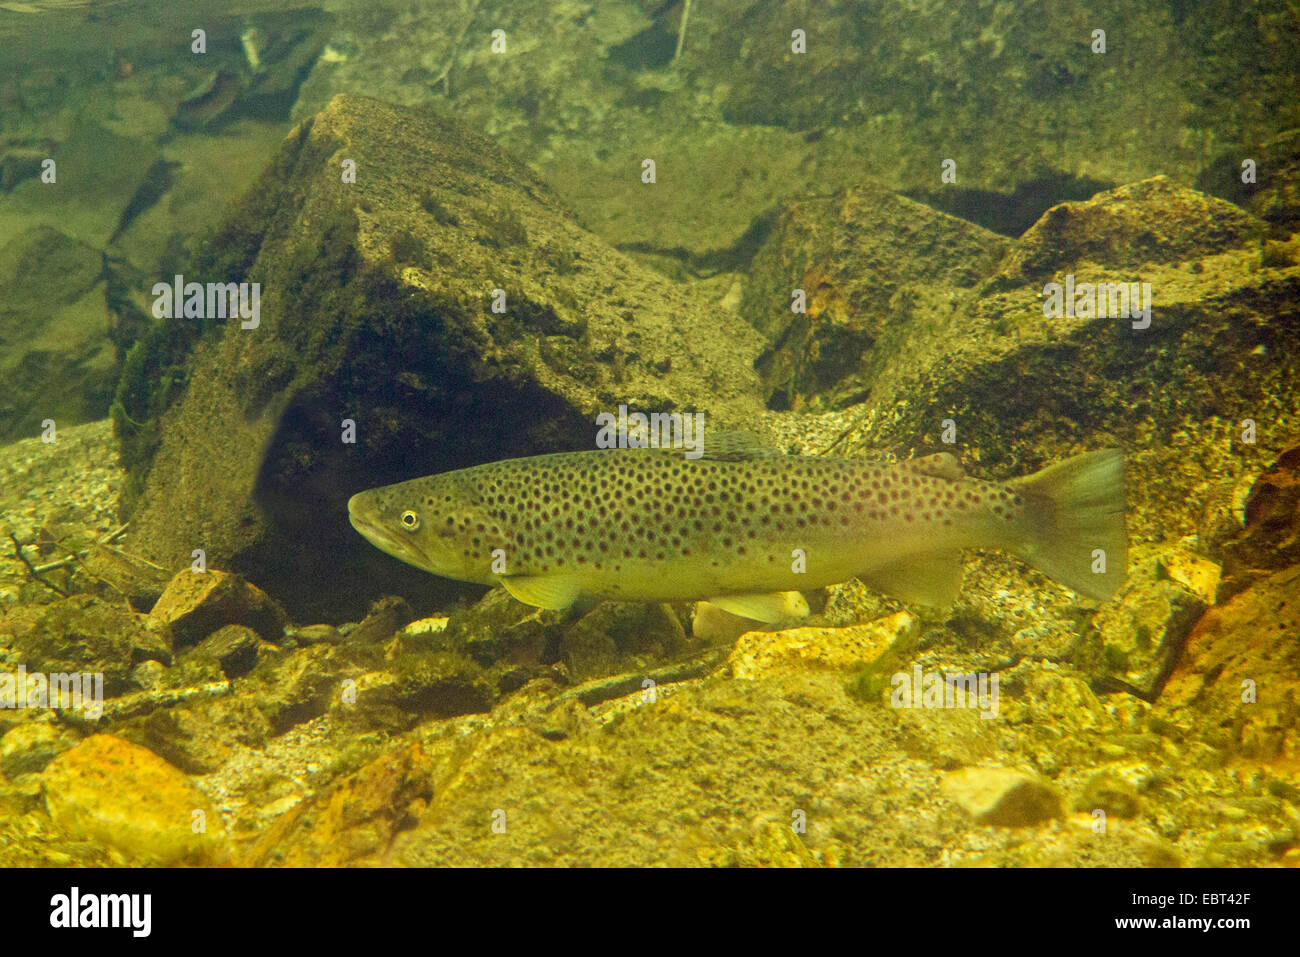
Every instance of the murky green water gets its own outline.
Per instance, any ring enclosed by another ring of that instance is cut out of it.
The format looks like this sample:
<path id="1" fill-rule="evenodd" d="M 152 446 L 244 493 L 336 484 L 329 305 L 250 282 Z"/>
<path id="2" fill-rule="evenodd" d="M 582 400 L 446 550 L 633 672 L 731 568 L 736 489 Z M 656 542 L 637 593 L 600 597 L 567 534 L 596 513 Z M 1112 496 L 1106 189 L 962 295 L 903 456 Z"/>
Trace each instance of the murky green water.
<path id="1" fill-rule="evenodd" d="M 1297 385 L 1300 18 L 1288 4 L 657 0 L 143 4 L 0 2 L 0 860 L 14 866 L 197 865 L 1294 866 L 1297 860 Z"/>

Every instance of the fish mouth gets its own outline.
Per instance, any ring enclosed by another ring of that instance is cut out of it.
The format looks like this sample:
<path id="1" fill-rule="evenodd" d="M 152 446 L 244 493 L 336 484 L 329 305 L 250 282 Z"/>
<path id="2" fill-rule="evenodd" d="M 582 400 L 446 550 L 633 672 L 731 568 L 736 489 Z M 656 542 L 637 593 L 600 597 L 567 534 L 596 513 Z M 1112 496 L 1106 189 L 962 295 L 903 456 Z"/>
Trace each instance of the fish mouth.
<path id="1" fill-rule="evenodd" d="M 353 528 L 378 549 L 406 563 L 424 569 L 428 568 L 428 560 L 410 538 L 400 538 L 392 536 L 384 525 L 371 497 L 365 491 L 352 496 L 348 502 L 348 513 L 349 521 Z"/>

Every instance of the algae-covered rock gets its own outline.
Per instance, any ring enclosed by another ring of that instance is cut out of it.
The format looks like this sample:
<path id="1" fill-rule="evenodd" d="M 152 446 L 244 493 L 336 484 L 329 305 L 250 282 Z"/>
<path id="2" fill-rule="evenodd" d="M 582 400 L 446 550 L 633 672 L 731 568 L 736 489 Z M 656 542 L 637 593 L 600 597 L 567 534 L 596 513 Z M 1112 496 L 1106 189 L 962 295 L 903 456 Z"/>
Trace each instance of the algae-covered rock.
<path id="1" fill-rule="evenodd" d="M 562 635 L 564 622 L 573 618 L 573 614 L 548 611 L 524 605 L 516 600 L 504 589 L 494 589 L 472 605 L 457 609 L 450 615 L 444 631 L 412 636 L 403 640 L 405 645 L 412 648 L 455 648 L 485 666 L 500 662 L 525 666 L 540 665 L 554 650 Z"/>
<path id="2" fill-rule="evenodd" d="M 351 628 L 347 635 L 347 643 L 362 647 L 375 647 L 392 638 L 397 631 L 407 625 L 415 617 L 409 604 L 404 598 L 389 595 L 375 602 L 361 621 Z M 300 628 L 295 633 L 302 644 L 313 644 L 323 640 L 335 644 L 333 638 L 322 632 L 317 634 Z"/>
<path id="3" fill-rule="evenodd" d="M 235 755 L 264 747 L 272 734 L 272 722 L 253 696 L 226 695 L 219 697 L 178 704 L 113 726 L 114 733 L 148 749 L 187 773 L 200 775 L 213 773 Z"/>
<path id="4" fill-rule="evenodd" d="M 127 688 L 132 668 L 145 659 L 170 661 L 169 641 L 165 631 L 146 627 L 145 617 L 133 613 L 123 603 L 106 601 L 89 595 L 78 595 L 57 600 L 12 632 L 12 646 L 29 671 L 48 674 L 102 674 L 104 695 L 119 695 Z M 0 635 L 5 631 L 7 620 L 0 621 Z"/>
<path id="5" fill-rule="evenodd" d="M 210 562 L 248 574 L 302 615 L 322 620 L 360 614 L 358 603 L 395 591 L 451 592 L 369 547 L 347 524 L 346 500 L 363 488 L 490 459 L 594 446 L 596 412 L 628 407 L 708 412 L 712 422 L 741 424 L 758 410 L 752 361 L 760 344 L 754 331 L 589 235 L 521 163 L 450 119 L 343 95 L 289 138 L 261 182 L 211 245 L 195 281 L 260 282 L 260 324 L 216 323 L 190 362 L 187 392 L 159 423 L 131 426 L 157 414 L 147 361 L 123 384 L 118 425 L 132 451 L 125 463 L 138 481 L 150 469 L 133 521 L 134 540 L 152 559 L 174 567 L 202 547 Z M 141 459 L 139 436 L 157 433 L 159 451 L 151 464 Z M 665 338 L 677 343 L 670 359 L 658 350 Z"/>
<path id="6" fill-rule="evenodd" d="M 728 664 L 735 678 L 752 679 L 768 671 L 781 670 L 798 671 L 813 666 L 844 670 L 854 668 L 874 661 L 895 642 L 914 637 L 919 628 L 919 620 L 905 610 L 869 623 L 843 628 L 804 627 L 772 632 L 750 631 L 739 638 L 728 659 Z"/>
<path id="7" fill-rule="evenodd" d="M 1000 767 L 972 767 L 948 772 L 944 777 L 942 786 L 945 797 L 957 804 L 979 823 L 1007 827 L 1021 827 L 1033 825 L 1060 815 L 1060 800 L 1048 784 L 1036 776 L 1016 769 Z"/>
<path id="8" fill-rule="evenodd" d="M 223 821 L 202 793 L 177 769 L 148 750 L 112 735 L 93 735 L 52 762 L 41 775 L 46 805 L 54 822 L 75 839 L 100 842 L 114 848 L 134 862 L 173 865 L 180 863 L 219 864 L 225 856 Z"/>
<path id="9" fill-rule="evenodd" d="M 1116 445 L 1126 452 L 1126 492 L 1131 536 L 1165 539 L 1194 531 L 1198 511 L 1188 503 L 1194 491 L 1226 476 L 1267 465 L 1291 444 L 1289 430 L 1278 425 L 1300 417 L 1300 315 L 1293 307 L 1300 294 L 1300 268 L 1291 262 L 1261 268 L 1258 234 L 1263 225 L 1235 207 L 1158 177 L 1050 211 L 1010 249 L 991 280 L 947 303 L 921 301 L 870 380 L 860 383 L 870 396 L 847 415 L 827 420 L 837 455 L 872 449 L 946 448 L 958 452 L 969 470 L 1000 476 L 1023 474 L 1080 449 Z M 1073 308 L 1101 284 L 1137 283 L 1151 314 L 1112 312 L 1108 288 L 1095 309 Z M 847 379 L 836 387 L 838 395 L 854 392 Z M 1063 305 L 1067 286 L 1075 292 L 1069 309 Z"/>
<path id="10" fill-rule="evenodd" d="M 0 736 L 0 774 L 10 779 L 14 779 L 21 775 L 40 771 L 56 757 L 76 745 L 76 738 L 68 731 L 52 722 L 40 720 L 30 720 L 17 725 Z"/>
<path id="11" fill-rule="evenodd" d="M 1225 603 L 1208 610 L 1187 638 L 1184 656 L 1170 678 L 1159 701 L 1161 712 L 1204 728 L 1207 739 L 1235 755 L 1263 760 L 1292 759 L 1300 752 L 1300 731 L 1295 704 L 1300 695 L 1300 663 L 1296 657 L 1297 635 L 1300 631 L 1300 607 L 1295 600 L 1300 591 L 1300 566 L 1294 566 L 1263 578 Z"/>
<path id="12" fill-rule="evenodd" d="M 1159 559 L 1158 572 L 1184 588 L 1207 606 L 1214 604 L 1217 600 L 1222 571 L 1218 564 L 1186 549 L 1176 547 L 1166 551 Z"/>
<path id="13" fill-rule="evenodd" d="M 1097 629 L 1095 654 L 1081 657 L 1080 664 L 1093 670 L 1096 675 L 1116 679 L 1153 701 L 1182 651 L 1184 642 L 1208 606 L 1206 602 L 1177 581 L 1145 578 L 1136 573 L 1120 598 L 1101 610 L 1093 621 Z"/>
<path id="14" fill-rule="evenodd" d="M 281 818 L 243 857 L 242 863 L 248 866 L 341 866 L 381 860 L 395 834 L 414 825 L 427 806 L 433 794 L 433 766 L 430 756 L 418 745 L 405 745 L 386 752 L 340 782 L 325 795 L 302 803 Z"/>
<path id="15" fill-rule="evenodd" d="M 178 646 L 194 645 L 226 625 L 246 625 L 267 641 L 278 641 L 283 635 L 286 619 L 283 610 L 264 592 L 239 576 L 213 569 L 205 572 L 182 571 L 173 578 L 149 614 L 152 619 L 168 625 Z"/>
<path id="16" fill-rule="evenodd" d="M 1260 474 L 1252 486 L 1246 500 L 1243 527 L 1216 550 L 1224 562 L 1225 577 L 1233 579 L 1232 590 L 1237 590 L 1267 571 L 1300 564 L 1300 446 L 1292 446 L 1286 450 Z"/>
<path id="17" fill-rule="evenodd" d="M 665 657 L 684 652 L 688 642 L 679 619 L 668 605 L 655 604 L 604 602 L 564 629 L 559 652 L 574 680 L 578 681 L 624 671 L 633 661 Z"/>
<path id="18" fill-rule="evenodd" d="M 113 334 L 118 324 L 106 301 L 104 254 L 48 224 L 12 231 L 0 228 L 0 343 L 0 442 L 47 431 L 47 419 L 62 427 L 104 416 L 119 372 Z"/>
<path id="19" fill-rule="evenodd" d="M 247 674 L 257 664 L 260 639 L 257 633 L 246 625 L 225 625 L 209 635 L 193 648 L 188 657 L 197 660 L 215 662 L 226 677 L 235 678 Z"/>
<path id="20" fill-rule="evenodd" d="M 804 200 L 789 205 L 751 265 L 752 281 L 746 285 L 741 314 L 767 337 L 769 344 L 757 361 L 767 403 L 772 408 L 801 408 L 813 397 L 833 402 L 864 397 L 874 369 L 890 361 L 900 330 L 906 327 L 917 299 L 947 302 L 958 290 L 969 289 L 993 269 L 1007 247 L 1006 238 L 876 186 L 860 186 L 829 199 Z"/>
<path id="21" fill-rule="evenodd" d="M 1182 186 L 1164 175 L 1105 192 L 1085 201 L 1064 202 L 1051 208 L 1014 244 L 997 270 L 992 286 L 1009 289 L 1028 282 L 1040 281 L 1072 267 L 1130 270 L 1152 264 L 1168 264 L 1195 261 L 1258 239 L 1262 231 L 1260 223 L 1234 204 Z"/>
<path id="22" fill-rule="evenodd" d="M 444 717 L 489 710 L 496 693 L 479 665 L 466 657 L 450 652 L 429 652 L 408 655 L 398 659 L 395 665 L 396 680 L 391 691 L 395 703 L 404 710 Z"/>
<path id="23" fill-rule="evenodd" d="M 595 231 L 615 242 L 707 267 L 746 255 L 773 205 L 790 197 L 822 195 L 866 178 L 1015 235 L 1052 203 L 1163 172 L 1191 181 L 1211 164 L 1223 189 L 1241 191 L 1240 157 L 1259 157 L 1259 189 L 1283 191 L 1293 180 L 1294 135 L 1276 136 L 1294 99 L 1283 49 L 1292 19 L 1282 3 L 1249 17 L 1220 7 L 1189 17 L 1182 8 L 1154 5 L 1138 9 L 1110 0 L 1086 5 L 832 1 L 803 8 L 781 0 L 712 0 L 708 3 L 610 2 L 589 4 L 579 16 L 558 16 L 551 4 L 487 1 L 454 9 L 392 8 L 393 21 L 377 31 L 366 9 L 338 11 L 356 52 L 343 63 L 321 60 L 306 83 L 295 116 L 307 118 L 342 90 L 454 115 L 532 162 Z M 509 36 L 508 56 L 475 39 L 488 19 Z M 1187 61 L 1203 64 L 1215 83 L 1187 83 Z M 658 164 L 658 184 L 641 183 L 639 164 L 650 157 Z M 1107 30 L 1109 47 L 1101 54 L 1090 43 L 1092 28 Z M 950 160 L 956 179 L 942 177 Z"/>
<path id="24" fill-rule="evenodd" d="M 1110 817 L 1131 818 L 1137 816 L 1141 806 L 1140 799 L 1133 785 L 1118 775 L 1107 771 L 1099 771 L 1090 777 L 1083 791 L 1076 800 L 1074 809 L 1084 812 L 1102 811 Z"/>
<path id="25" fill-rule="evenodd" d="M 548 672 L 558 662 L 574 682 L 618 673 L 647 660 L 671 657 L 691 650 L 692 642 L 686 635 L 676 611 L 669 605 L 624 602 L 584 603 L 565 612 L 547 611 L 519 603 L 503 589 L 494 589 L 475 604 L 453 611 L 444 630 L 402 636 L 402 646 L 412 650 L 453 650 L 496 672 L 503 690 L 513 690 L 531 678 Z"/>

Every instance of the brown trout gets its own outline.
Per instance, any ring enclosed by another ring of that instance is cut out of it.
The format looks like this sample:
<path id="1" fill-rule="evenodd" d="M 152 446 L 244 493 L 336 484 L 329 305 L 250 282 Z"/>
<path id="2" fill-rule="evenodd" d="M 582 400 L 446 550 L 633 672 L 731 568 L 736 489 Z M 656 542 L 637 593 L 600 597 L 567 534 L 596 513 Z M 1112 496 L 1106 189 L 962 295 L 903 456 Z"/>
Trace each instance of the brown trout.
<path id="1" fill-rule="evenodd" d="M 706 600 L 745 617 L 776 622 L 790 613 L 789 592 L 831 585 L 854 577 L 903 600 L 943 607 L 953 603 L 961 585 L 961 549 L 993 547 L 1015 554 L 1080 594 L 1100 601 L 1111 597 L 1125 578 L 1127 559 L 1122 454 L 1114 449 L 1083 453 L 1029 476 L 1001 483 L 967 478 L 954 456 L 944 453 L 885 467 L 851 459 L 788 456 L 757 450 L 708 453 L 696 460 L 668 449 L 620 449 L 546 455 L 495 462 L 360 492 L 348 501 L 350 523 L 375 546 L 405 562 L 446 578 L 503 586 L 521 602 L 548 609 L 565 609 L 581 597 L 655 602 Z"/>

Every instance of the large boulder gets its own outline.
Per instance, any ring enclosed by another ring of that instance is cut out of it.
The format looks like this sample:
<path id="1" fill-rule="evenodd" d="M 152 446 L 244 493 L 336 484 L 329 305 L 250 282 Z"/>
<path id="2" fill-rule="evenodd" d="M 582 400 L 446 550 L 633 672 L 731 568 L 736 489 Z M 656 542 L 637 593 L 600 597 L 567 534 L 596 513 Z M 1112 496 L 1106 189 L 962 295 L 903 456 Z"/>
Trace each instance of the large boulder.
<path id="1" fill-rule="evenodd" d="M 1179 7 L 1092 0 L 1087 4 L 938 3 L 837 0 L 794 6 L 784 0 L 716 0 L 692 5 L 661 0 L 601 0 L 570 16 L 556 16 L 555 4 L 536 0 L 484 0 L 452 9 L 424 5 L 339 9 L 334 45 L 350 55 L 320 59 L 304 85 L 295 115 L 309 118 L 337 92 L 354 92 L 454 115 L 531 162 L 592 229 L 612 241 L 708 269 L 744 260 L 773 205 L 871 180 L 1008 234 L 1021 234 L 1048 205 L 1165 171 L 1190 182 L 1210 164 L 1229 173 L 1214 185 L 1231 189 L 1245 156 L 1260 159 L 1261 188 L 1288 181 L 1285 165 L 1262 148 L 1291 124 L 1292 71 L 1277 66 L 1292 19 L 1280 8 L 1246 17 L 1222 6 L 1188 15 Z M 658 185 L 648 188 L 639 181 L 640 165 L 648 157 L 658 163 Z M 1187 59 L 1205 65 L 1215 82 L 1188 84 Z M 955 162 L 956 182 L 940 181 L 946 158 Z M 1096 47 L 1094 30 L 1106 31 L 1105 52 Z M 1296 145 L 1283 139 L 1279 152 L 1294 155 Z M 797 52 L 795 30 L 801 31 L 807 52 Z M 492 37 L 503 30 L 504 50 Z"/>
<path id="2" fill-rule="evenodd" d="M 923 298 L 944 301 L 972 287 L 993 269 L 1009 244 L 1006 238 L 875 185 L 863 185 L 829 198 L 815 198 L 789 204 L 754 260 L 742 303 L 742 314 L 770 340 L 757 364 L 768 406 L 776 409 L 801 408 L 809 404 L 838 404 L 866 397 L 874 370 L 893 359 L 892 342 L 911 313 L 901 305 Z M 801 290 L 802 302 L 793 298 Z"/>
<path id="3" fill-rule="evenodd" d="M 111 334 L 118 323 L 107 302 L 104 258 L 101 252 L 50 225 L 34 225 L 12 232 L 0 228 L 0 383 L 0 441 L 40 433 L 47 418 L 63 427 L 105 414 L 119 370 Z"/>
<path id="4" fill-rule="evenodd" d="M 489 460 L 593 446 L 597 412 L 629 408 L 707 412 L 714 426 L 747 424 L 760 410 L 752 364 L 761 340 L 749 326 L 592 237 L 523 165 L 451 119 L 342 95 L 319 116 L 299 127 L 186 281 L 260 283 L 260 324 L 169 319 L 163 331 L 210 327 L 181 374 L 157 375 L 164 359 L 138 353 L 128 362 L 117 420 L 139 501 L 130 501 L 134 544 L 156 561 L 179 569 L 201 548 L 210 563 L 244 574 L 286 603 L 293 616 L 328 621 L 359 614 L 385 591 L 438 596 L 428 576 L 403 567 L 365 543 L 347 524 L 345 501 L 360 489 Z M 181 399 L 160 416 L 159 392 L 183 376 L 189 384 Z M 355 444 L 344 442 L 345 419 L 355 423 Z M 355 183 L 345 182 L 346 163 L 355 163 Z"/>
<path id="5" fill-rule="evenodd" d="M 865 402 L 804 422 L 807 437 L 820 431 L 841 455 L 866 450 L 953 449 L 977 472 L 1004 476 L 1024 473 L 1081 448 L 1112 444 L 1125 449 L 1130 532 L 1135 539 L 1176 537 L 1196 530 L 1197 505 L 1218 481 L 1267 465 L 1290 445 L 1300 405 L 1300 272 L 1294 244 L 1263 243 L 1264 225 L 1239 208 L 1160 177 L 1052 208 L 1008 250 L 999 267 L 974 289 L 935 286 L 943 295 L 894 296 L 888 341 L 869 379 L 849 377 L 820 394 L 827 398 L 864 392 Z M 1101 314 L 1050 308 L 1056 283 L 1061 293 L 1103 283 L 1149 283 L 1150 317 Z"/>

